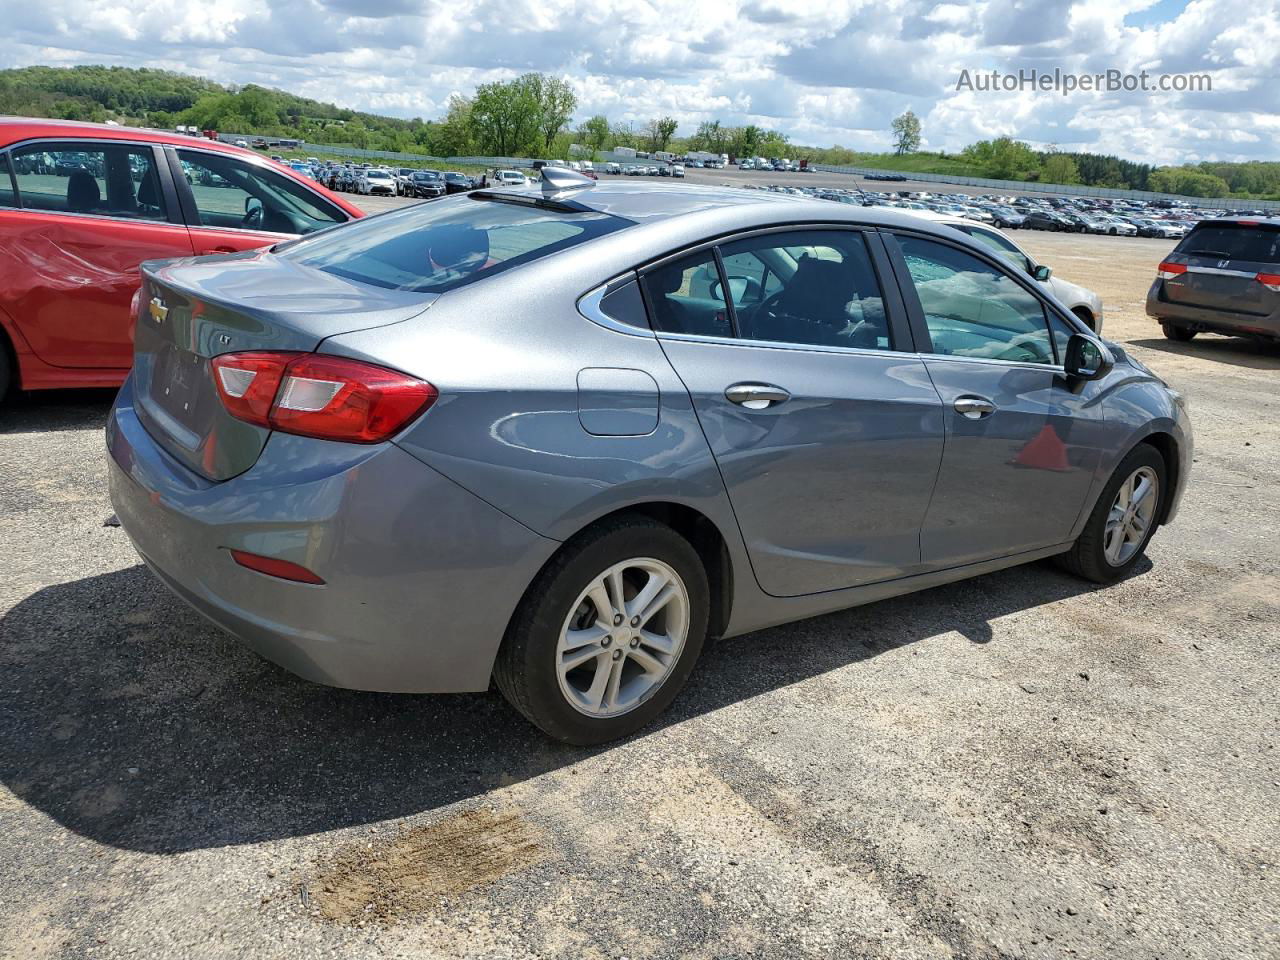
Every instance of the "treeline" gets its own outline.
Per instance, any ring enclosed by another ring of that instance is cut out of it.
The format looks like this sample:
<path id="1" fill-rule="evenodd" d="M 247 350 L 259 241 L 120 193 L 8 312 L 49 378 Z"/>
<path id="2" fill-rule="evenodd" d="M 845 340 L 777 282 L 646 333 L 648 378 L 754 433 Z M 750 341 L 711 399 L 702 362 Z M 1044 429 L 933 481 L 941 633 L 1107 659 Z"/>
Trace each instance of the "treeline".
<path id="1" fill-rule="evenodd" d="M 0 69 L 0 113 L 104 122 L 110 120 L 167 129 L 180 124 L 256 136 L 297 138 L 311 142 L 437 156 L 518 156 L 567 159 L 574 143 L 590 154 L 622 147 L 683 153 L 700 150 L 737 156 L 807 158 L 813 162 L 894 170 L 1154 191 L 1205 197 L 1280 198 L 1280 162 L 1220 163 L 1156 167 L 1106 155 L 1035 149 L 1010 137 L 979 141 L 953 154 L 921 152 L 867 153 L 840 146 L 821 148 L 792 144 L 784 133 L 752 125 L 730 126 L 718 120 L 704 121 L 690 136 L 678 137 L 678 120 L 664 115 L 640 124 L 612 123 L 602 114 L 574 122 L 577 98 L 568 82 L 539 72 L 479 86 L 470 97 L 454 96 L 441 119 L 401 119 L 353 110 L 256 85 L 226 86 L 202 78 L 147 68 L 81 66 Z"/>

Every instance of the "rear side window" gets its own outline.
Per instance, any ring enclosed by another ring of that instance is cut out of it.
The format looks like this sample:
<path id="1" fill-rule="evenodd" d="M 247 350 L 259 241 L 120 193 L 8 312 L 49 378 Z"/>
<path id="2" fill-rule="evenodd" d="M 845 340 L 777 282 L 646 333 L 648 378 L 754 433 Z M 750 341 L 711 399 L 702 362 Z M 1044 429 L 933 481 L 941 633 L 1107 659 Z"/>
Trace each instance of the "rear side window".
<path id="1" fill-rule="evenodd" d="M 646 294 L 656 328 L 667 333 L 722 337 L 733 337 L 733 331 L 720 283 L 714 251 L 704 250 L 667 263 L 646 273 L 644 280 Z"/>
<path id="2" fill-rule="evenodd" d="M 862 234 L 845 231 L 807 231 L 771 234 L 734 241 L 721 249 L 739 331 L 742 338 L 802 345 L 890 349 L 892 344 L 878 282 Z"/>
<path id="3" fill-rule="evenodd" d="M 1180 254 L 1216 257 L 1223 259 L 1240 260 L 1273 264 L 1280 263 L 1280 229 L 1268 226 L 1249 224 L 1214 224 L 1197 225 L 1179 244 L 1175 251 Z"/>
<path id="4" fill-rule="evenodd" d="M 151 148 L 117 144 L 88 143 L 83 145 L 46 143 L 26 146 L 13 151 L 12 157 L 19 202 L 23 209 L 68 213 L 93 214 L 123 219 L 165 221 L 168 217 Z"/>
<path id="5" fill-rule="evenodd" d="M 414 206 L 353 223 L 343 228 L 294 243 L 281 250 L 281 256 L 330 273 L 381 287 L 419 292 L 442 292 L 522 264 L 529 263 L 630 225 L 632 221 L 589 210 L 568 212 L 527 203 L 474 199 L 469 195 Z"/>

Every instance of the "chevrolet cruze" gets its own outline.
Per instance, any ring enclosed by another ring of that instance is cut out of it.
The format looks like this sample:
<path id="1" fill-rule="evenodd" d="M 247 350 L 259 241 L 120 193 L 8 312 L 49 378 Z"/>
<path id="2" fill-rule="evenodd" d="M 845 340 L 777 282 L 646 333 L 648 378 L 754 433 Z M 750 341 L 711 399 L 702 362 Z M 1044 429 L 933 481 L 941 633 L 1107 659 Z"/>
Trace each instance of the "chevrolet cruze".
<path id="1" fill-rule="evenodd" d="M 370 691 L 484 691 L 492 681 L 524 715 L 552 736 L 582 744 L 636 731 L 677 696 L 709 636 L 726 637 L 1055 555 L 1080 576 L 1107 583 L 1131 571 L 1157 527 L 1173 518 L 1191 461 L 1191 431 L 1179 396 L 1118 346 L 1101 341 L 1004 256 L 960 233 L 915 217 L 763 192 L 617 181 L 597 184 L 552 168 L 540 188 L 483 190 L 416 205 L 255 252 L 145 264 L 133 368 L 107 424 L 112 504 L 143 559 L 174 592 L 266 657 L 313 681 Z"/>

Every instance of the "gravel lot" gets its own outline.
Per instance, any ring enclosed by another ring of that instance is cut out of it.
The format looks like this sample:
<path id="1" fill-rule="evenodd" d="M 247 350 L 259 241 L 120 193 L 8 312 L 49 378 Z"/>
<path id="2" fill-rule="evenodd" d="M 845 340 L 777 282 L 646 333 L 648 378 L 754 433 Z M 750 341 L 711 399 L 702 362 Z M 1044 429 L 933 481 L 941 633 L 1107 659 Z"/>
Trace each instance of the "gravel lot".
<path id="1" fill-rule="evenodd" d="M 1025 233 L 1018 238 L 1063 276 L 1098 288 L 1107 306 L 1106 330 L 1190 397 L 1197 433 L 1196 467 L 1179 522 L 1159 533 L 1136 577 L 1098 590 L 1043 563 L 713 645 L 664 724 L 628 742 L 593 751 L 553 745 L 531 730 L 495 695 L 419 697 L 351 693 L 309 685 L 260 660 L 169 596 L 139 564 L 122 531 L 108 526 L 102 431 L 109 395 L 78 393 L 21 398 L 0 410 L 0 538 L 6 547 L 0 584 L 0 957 L 304 957 L 843 958 L 1247 958 L 1277 955 L 1280 932 L 1277 674 L 1280 663 L 1280 409 L 1275 388 L 1280 352 L 1221 337 L 1168 345 L 1141 312 L 1145 291 L 1167 242 Z"/>

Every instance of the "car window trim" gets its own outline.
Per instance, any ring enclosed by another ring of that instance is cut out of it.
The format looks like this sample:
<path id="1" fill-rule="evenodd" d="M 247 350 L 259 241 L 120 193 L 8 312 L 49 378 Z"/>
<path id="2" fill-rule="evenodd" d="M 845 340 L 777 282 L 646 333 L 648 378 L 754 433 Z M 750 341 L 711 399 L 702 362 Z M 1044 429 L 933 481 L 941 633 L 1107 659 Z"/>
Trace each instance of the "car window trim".
<path id="1" fill-rule="evenodd" d="M 7 150 L 0 152 L 0 165 L 2 165 L 0 172 L 7 173 L 10 184 L 14 205 L 13 207 L 5 207 L 5 209 L 21 209 L 21 204 L 12 164 Z"/>
<path id="2" fill-rule="evenodd" d="M 784 341 L 761 341 L 730 337 L 690 334 L 674 334 L 654 328 L 656 337 L 774 347 L 796 347 L 801 349 L 857 353 L 898 354 L 918 352 L 916 339 L 910 325 L 905 302 L 895 280 L 896 276 L 879 228 L 872 225 L 839 221 L 798 221 L 731 232 L 704 239 L 650 259 L 635 267 L 633 271 L 643 281 L 647 274 L 674 261 L 710 248 L 717 249 L 724 244 L 771 234 L 826 230 L 859 233 L 865 242 L 885 307 L 892 345 L 886 352 L 877 348 L 825 347 L 817 345 L 794 344 Z M 647 283 L 640 284 L 652 325 L 654 313 L 647 291 Z M 720 273 L 722 289 L 728 290 L 722 269 Z"/>
<path id="3" fill-rule="evenodd" d="M 6 145 L 3 155 L 8 164 L 16 205 L 13 209 L 43 214 L 108 221 L 121 224 L 168 225 L 183 227 L 184 223 L 178 204 L 178 197 L 165 163 L 161 144 L 152 141 L 117 138 L 92 139 L 33 137 Z M 121 145 L 149 149 L 165 205 L 165 219 L 161 220 L 131 218 L 105 213 L 87 213 L 72 211 L 44 210 L 23 207 L 12 158 L 13 152 L 29 146 L 44 144 L 63 144 L 68 146 L 49 148 L 51 152 L 56 149 L 91 151 L 101 146 Z"/>
<path id="4" fill-rule="evenodd" d="M 203 149 L 199 143 L 190 144 L 162 144 L 169 159 L 169 169 L 183 202 L 182 209 L 188 228 L 196 230 L 242 230 L 246 232 L 288 237 L 301 236 L 296 234 L 252 229 L 243 227 L 221 227 L 206 225 L 201 222 L 193 191 L 182 169 L 178 151 L 183 150 L 226 158 L 282 176 L 286 176 L 273 167 L 274 162 L 257 156 L 244 156 L 223 151 Z M 315 200 L 327 208 L 331 208 L 344 218 L 328 226 L 336 226 L 351 222 L 355 218 L 344 209 L 318 193 L 299 179 L 291 178 L 295 184 L 314 196 Z"/>
<path id="5" fill-rule="evenodd" d="M 1078 333 L 1094 336 L 1091 331 L 1081 330 L 1082 323 L 1074 314 L 1058 309 L 1056 305 L 1035 288 L 1036 281 L 1018 271 L 1009 271 L 1006 264 L 999 263 L 1000 258 L 964 244 L 956 243 L 949 238 L 907 228 L 894 227 L 883 231 L 885 243 L 917 346 L 917 352 L 927 357 L 974 362 L 978 361 L 1053 370 L 1063 370 L 1063 358 L 1058 355 L 1058 349 L 1048 317 L 1050 311 L 1066 323 L 1068 327 Z M 1044 325 L 1056 361 L 1052 364 L 1039 364 L 993 358 L 979 358 L 957 357 L 935 353 L 921 304 L 903 254 L 895 239 L 901 234 L 945 245 L 975 257 L 1005 276 L 1013 280 L 1041 305 Z M 892 244 L 888 243 L 888 237 L 896 241 Z"/>

